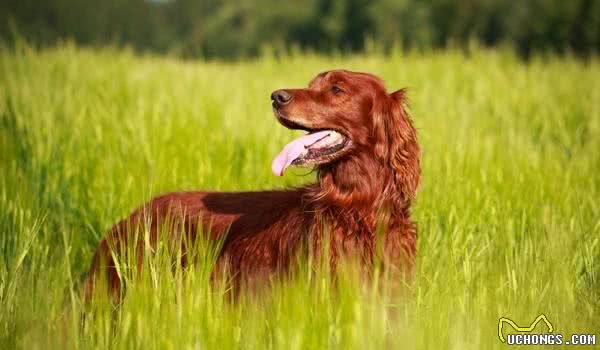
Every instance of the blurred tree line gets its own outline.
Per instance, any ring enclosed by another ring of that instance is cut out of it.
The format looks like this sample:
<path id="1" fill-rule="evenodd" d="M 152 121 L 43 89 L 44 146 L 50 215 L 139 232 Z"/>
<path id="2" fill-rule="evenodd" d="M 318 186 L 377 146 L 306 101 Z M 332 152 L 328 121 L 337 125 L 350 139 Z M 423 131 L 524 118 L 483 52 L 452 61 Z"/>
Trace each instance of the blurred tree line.
<path id="1" fill-rule="evenodd" d="M 340 51 L 361 51 L 367 42 L 375 43 L 386 50 L 396 45 L 406 48 L 428 48 L 461 47 L 475 40 L 485 46 L 511 45 L 521 54 L 526 56 L 533 51 L 573 52 L 583 55 L 597 53 L 600 48 L 600 0 L 324 0 L 299 0 L 277 1 L 255 0 L 118 0 L 87 1 L 76 0 L 2 0 L 0 4 L 0 38 L 9 43 L 19 37 L 40 45 L 50 45 L 58 40 L 71 39 L 80 44 L 89 45 L 113 44 L 130 46 L 141 51 L 148 50 L 190 56 L 232 58 L 256 55 L 266 46 L 276 50 L 289 50 L 291 46 L 323 52 Z"/>

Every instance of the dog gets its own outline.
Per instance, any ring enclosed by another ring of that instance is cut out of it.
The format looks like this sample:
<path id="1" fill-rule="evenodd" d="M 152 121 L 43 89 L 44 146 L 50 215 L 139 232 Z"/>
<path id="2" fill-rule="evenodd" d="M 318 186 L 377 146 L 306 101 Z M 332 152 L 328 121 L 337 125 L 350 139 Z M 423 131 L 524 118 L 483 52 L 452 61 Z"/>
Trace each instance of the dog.
<path id="1" fill-rule="evenodd" d="M 302 246 L 319 253 L 327 246 L 329 263 L 333 269 L 346 257 L 357 258 L 366 268 L 373 265 L 380 239 L 383 268 L 409 273 L 413 270 L 416 251 L 417 226 L 410 218 L 410 207 L 415 198 L 421 175 L 419 146 L 416 131 L 407 111 L 406 94 L 404 88 L 388 94 L 381 79 L 371 74 L 339 70 L 319 73 L 306 88 L 276 90 L 271 95 L 273 111 L 278 122 L 289 129 L 303 130 L 307 133 L 287 144 L 272 162 L 272 172 L 280 177 L 289 166 L 309 167 L 316 170 L 317 182 L 303 187 L 287 190 L 244 192 L 175 192 L 158 196 L 112 227 L 97 248 L 84 289 L 86 298 L 90 298 L 101 275 L 115 299 L 122 295 L 123 284 L 114 258 L 124 255 L 124 246 L 138 246 L 136 258 L 139 269 L 143 255 L 144 239 L 133 232 L 145 227 L 148 233 L 150 246 L 156 246 L 158 240 L 169 240 L 180 246 L 182 235 L 193 241 L 199 231 L 209 240 L 222 240 L 214 271 L 226 272 L 236 289 L 284 274 L 292 268 Z M 163 237 L 158 234 L 161 225 L 167 222 L 170 233 Z M 181 265 L 188 265 L 186 247 L 182 246 Z"/>

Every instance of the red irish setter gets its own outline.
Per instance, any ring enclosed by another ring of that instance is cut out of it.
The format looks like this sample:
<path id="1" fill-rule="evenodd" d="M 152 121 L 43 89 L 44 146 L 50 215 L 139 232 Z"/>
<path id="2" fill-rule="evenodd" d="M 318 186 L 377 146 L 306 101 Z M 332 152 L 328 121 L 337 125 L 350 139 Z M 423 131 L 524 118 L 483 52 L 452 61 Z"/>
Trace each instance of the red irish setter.
<path id="1" fill-rule="evenodd" d="M 335 266 L 341 257 L 354 256 L 367 265 L 373 262 L 380 238 L 384 267 L 410 272 L 414 263 L 416 234 L 415 224 L 410 220 L 410 208 L 420 180 L 420 151 L 415 130 L 405 108 L 405 91 L 386 92 L 382 80 L 370 74 L 335 70 L 322 73 L 312 80 L 307 88 L 276 90 L 271 95 L 274 114 L 278 121 L 287 128 L 304 130 L 308 133 L 289 143 L 273 161 L 271 170 L 280 177 L 288 166 L 314 167 L 319 175 L 316 183 L 292 190 L 230 193 L 218 192 L 183 192 L 169 193 L 155 198 L 113 227 L 97 249 L 84 290 L 86 297 L 90 296 L 101 273 L 115 297 L 119 297 L 122 283 L 113 257 L 122 253 L 122 246 L 133 243 L 139 247 L 136 259 L 140 265 L 144 240 L 131 232 L 144 225 L 149 232 L 149 242 L 152 247 L 159 238 L 176 242 L 184 234 L 193 239 L 197 232 L 205 232 L 208 239 L 223 240 L 214 271 L 228 271 L 234 284 L 238 286 L 289 271 L 301 246 L 318 250 L 328 246 L 330 263 Z M 158 234 L 159 226 L 170 221 L 171 234 L 164 236 Z M 379 233 L 382 221 L 386 227 L 382 237 Z M 185 251 L 181 263 L 186 264 Z"/>

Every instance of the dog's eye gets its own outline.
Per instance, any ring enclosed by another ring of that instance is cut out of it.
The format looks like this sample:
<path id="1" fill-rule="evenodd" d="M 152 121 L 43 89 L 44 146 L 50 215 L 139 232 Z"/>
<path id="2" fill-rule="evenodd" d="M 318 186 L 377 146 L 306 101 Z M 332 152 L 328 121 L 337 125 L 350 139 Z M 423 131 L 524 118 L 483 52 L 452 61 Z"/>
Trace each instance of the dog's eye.
<path id="1" fill-rule="evenodd" d="M 331 89 L 332 92 L 336 94 L 338 94 L 344 92 L 341 88 L 335 85 L 333 85 Z"/>

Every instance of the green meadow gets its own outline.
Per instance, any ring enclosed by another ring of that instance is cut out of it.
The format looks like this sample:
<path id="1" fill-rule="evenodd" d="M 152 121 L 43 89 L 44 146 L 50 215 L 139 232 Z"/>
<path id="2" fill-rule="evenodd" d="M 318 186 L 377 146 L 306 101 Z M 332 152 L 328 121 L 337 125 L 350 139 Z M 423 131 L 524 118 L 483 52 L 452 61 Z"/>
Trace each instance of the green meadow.
<path id="1" fill-rule="evenodd" d="M 67 44 L 39 51 L 26 45 L 0 50 L 0 349 L 14 349 L 500 349 L 509 347 L 498 340 L 498 320 L 505 316 L 526 327 L 542 312 L 566 341 L 572 333 L 594 333 L 600 345 L 600 65 L 597 57 L 584 61 L 568 56 L 537 55 L 525 61 L 504 50 L 402 52 L 323 56 L 304 52 L 232 62 L 189 60 L 137 54 L 121 49 L 83 49 Z M 384 78 L 389 91 L 406 86 L 423 153 L 423 178 L 413 212 L 419 231 L 417 263 L 414 280 L 402 284 L 402 288 L 387 288 L 389 276 L 378 274 L 367 283 L 349 268 L 334 285 L 327 272 L 307 266 L 296 278 L 277 283 L 261 297 L 246 297 L 232 304 L 223 298 L 223 288 L 209 284 L 211 256 L 199 250 L 202 259 L 185 271 L 172 267 L 158 255 L 146 262 L 150 268 L 130 285 L 122 305 L 115 307 L 101 297 L 84 306 L 79 291 L 97 244 L 110 226 L 156 194 L 178 190 L 207 189 L 227 191 L 284 188 L 314 181 L 314 174 L 304 169 L 292 169 L 281 179 L 270 172 L 271 159 L 298 133 L 281 127 L 272 116 L 269 95 L 276 88 L 305 86 L 317 72 L 334 68 L 371 72 Z M 544 324 L 537 324 L 535 332 L 548 332 Z"/>

